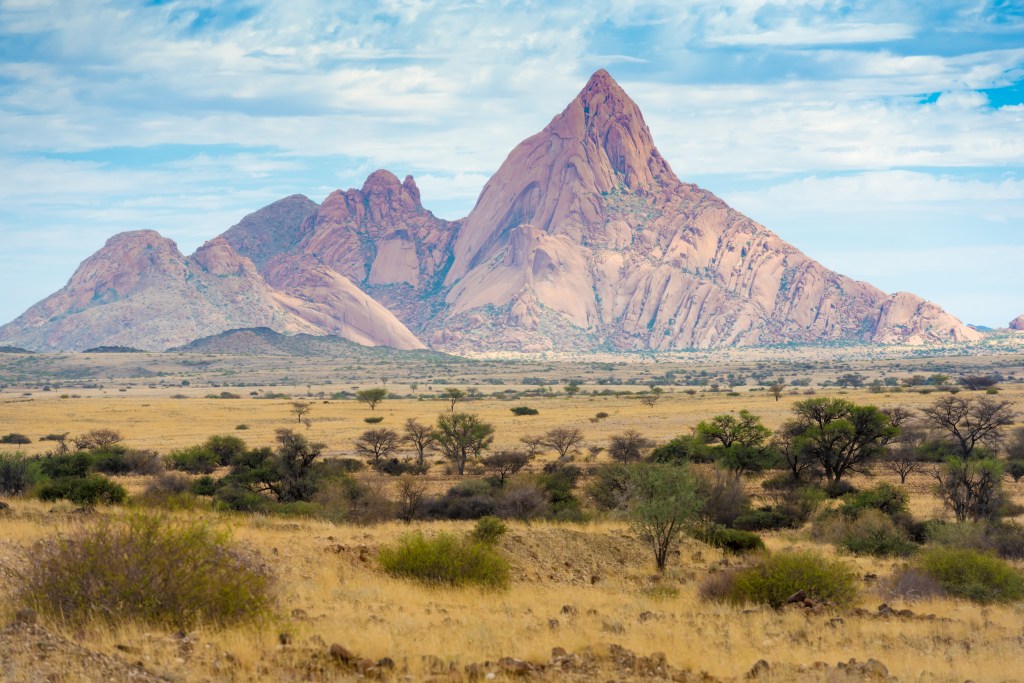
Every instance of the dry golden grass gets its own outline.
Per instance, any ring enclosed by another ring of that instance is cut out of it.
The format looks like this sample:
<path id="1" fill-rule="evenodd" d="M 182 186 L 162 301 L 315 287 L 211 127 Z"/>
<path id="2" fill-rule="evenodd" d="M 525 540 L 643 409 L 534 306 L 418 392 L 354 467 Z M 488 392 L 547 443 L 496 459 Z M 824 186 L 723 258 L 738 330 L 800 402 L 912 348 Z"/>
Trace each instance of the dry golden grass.
<path id="1" fill-rule="evenodd" d="M 336 642 L 369 659 L 390 656 L 417 681 L 430 674 L 426 655 L 458 666 L 509 656 L 544 662 L 555 645 L 573 652 L 597 644 L 616 643 L 638 653 L 664 652 L 673 666 L 705 671 L 720 678 L 740 678 L 758 659 L 766 659 L 780 672 L 788 665 L 877 658 L 900 680 L 919 680 L 925 671 L 935 680 L 1008 680 L 1024 665 L 1024 653 L 1019 646 L 1021 606 L 981 608 L 961 601 L 936 600 L 908 605 L 919 614 L 935 614 L 939 619 L 886 619 L 831 612 L 813 614 L 798 610 L 748 609 L 704 603 L 698 596 L 699 582 L 723 560 L 720 552 L 687 540 L 662 581 L 678 589 L 678 595 L 658 598 L 643 590 L 652 583 L 650 553 L 619 523 L 601 523 L 580 527 L 514 524 L 501 546 L 514 563 L 514 583 L 508 592 L 432 588 L 387 577 L 376 567 L 375 551 L 411 528 L 397 523 L 368 527 L 338 526 L 321 522 L 232 517 L 235 540 L 259 550 L 278 578 L 281 617 L 269 624 L 218 631 L 200 629 L 183 641 L 179 636 L 129 624 L 117 628 L 95 627 L 71 636 L 94 650 L 142 661 L 149 670 L 180 680 L 302 680 L 311 652 Z M 78 524 L 65 509 L 51 514 L 47 505 L 17 500 L 17 511 L 3 523 L 12 532 L 3 548 L 29 549 L 33 541 L 71 530 Z M 811 547 L 829 553 L 797 531 L 768 535 L 770 548 Z M 892 562 L 848 557 L 862 571 L 888 575 Z M 467 531 L 467 523 L 426 523 L 413 526 L 429 534 L 441 529 Z M 871 612 L 883 599 L 867 584 L 860 603 Z M 279 633 L 291 634 L 291 646 L 280 646 Z M 0 616 L 10 620 L 12 607 L 8 602 Z M 565 605 L 575 608 L 575 616 L 562 612 Z"/>
<path id="2" fill-rule="evenodd" d="M 983 608 L 952 599 L 898 605 L 938 619 L 880 619 L 845 612 L 814 614 L 799 610 L 745 609 L 702 602 L 697 593 L 701 582 L 725 560 L 720 552 L 687 539 L 662 580 L 654 580 L 651 554 L 622 523 L 603 522 L 580 526 L 514 524 L 500 547 L 513 563 L 513 585 L 507 592 L 430 588 L 386 576 L 377 566 L 376 551 L 411 529 L 468 531 L 468 523 L 393 523 L 364 527 L 315 520 L 209 515 L 230 525 L 237 541 L 257 551 L 277 576 L 279 615 L 269 623 L 219 631 L 202 629 L 183 638 L 132 623 L 65 634 L 93 649 L 142 663 L 150 670 L 179 681 L 336 680 L 340 675 L 310 668 L 313 654 L 336 642 L 371 660 L 391 656 L 411 680 L 423 680 L 432 673 L 426 655 L 462 666 L 508 655 L 543 662 L 554 645 L 573 651 L 603 643 L 617 643 L 639 654 L 663 651 L 672 665 L 731 679 L 741 678 L 759 658 L 772 663 L 771 681 L 799 678 L 787 665 L 878 658 L 898 680 L 1011 680 L 1024 670 L 1020 605 Z M 220 389 L 136 385 L 121 393 L 114 388 L 75 391 L 81 398 L 60 398 L 63 389 L 47 392 L 6 389 L 0 396 L 0 432 L 27 433 L 34 441 L 20 450 L 37 455 L 53 445 L 35 440 L 44 434 L 108 427 L 121 431 L 129 446 L 166 452 L 203 441 L 211 434 L 236 434 L 253 446 L 272 444 L 275 428 L 290 427 L 327 444 L 329 455 L 351 455 L 354 438 L 368 428 L 364 416 L 384 416 L 381 426 L 399 430 L 408 417 L 431 423 L 448 405 L 440 400 L 386 400 L 373 412 L 356 400 L 315 401 L 310 429 L 296 423 L 288 400 L 253 400 L 249 390 L 282 391 L 303 399 L 305 383 L 289 386 L 223 387 L 244 396 L 239 400 L 201 398 Z M 609 437 L 631 427 L 660 441 L 686 433 L 703 418 L 748 408 L 773 429 L 789 417 L 793 403 L 808 396 L 788 391 L 779 402 L 763 391 L 685 393 L 675 386 L 651 409 L 632 398 L 589 395 L 534 397 L 508 402 L 489 397 L 462 403 L 458 409 L 477 413 L 496 426 L 495 448 L 516 448 L 520 437 L 565 425 L 581 427 L 588 445 L 606 446 Z M 31 561 L 33 545 L 88 523 L 68 505 L 5 498 L 14 510 L 0 517 L 0 562 L 12 568 Z M 859 403 L 920 408 L 940 396 L 815 388 L 818 396 L 843 396 Z M 943 516 L 926 473 L 915 473 L 908 483 L 913 514 L 924 517 Z M 487 372 L 504 372 L 511 386 L 516 373 L 569 377 L 591 362 L 573 359 L 575 369 L 539 361 L 527 371 L 494 363 Z M 834 555 L 832 548 L 812 542 L 806 530 L 766 534 L 769 550 L 798 547 Z M 944 366 L 989 367 L 1020 373 L 1021 357 L 1013 354 L 984 361 L 947 358 Z M 360 378 L 313 386 L 313 393 L 380 385 L 368 370 Z M 890 576 L 897 561 L 844 557 L 862 572 Z M 667 367 L 634 358 L 626 369 L 641 387 L 643 374 L 660 374 Z M 935 369 L 933 360 L 877 360 L 877 365 L 898 364 L 900 374 Z M 864 583 L 860 605 L 872 612 L 884 600 L 873 583 Z M 1000 395 L 1024 410 L 1024 384 L 1005 384 Z M 481 387 L 484 374 L 475 367 L 455 385 L 491 391 L 506 387 Z M 431 473 L 432 489 L 438 492 L 453 481 L 437 467 Z M 741 354 L 719 363 L 717 372 L 756 361 Z M 515 417 L 508 409 L 521 403 L 539 409 L 537 417 Z M 821 378 L 837 374 L 828 364 L 800 373 Z M 133 494 L 145 487 L 144 477 L 122 479 Z M 15 605 L 4 599 L 0 619 L 10 621 Z M 399 393 L 410 391 L 409 378 L 389 382 Z M 1024 484 L 1008 484 L 1016 500 L 1024 500 Z M 678 594 L 649 590 L 656 583 L 678 589 Z M 2 573 L 4 594 L 11 590 L 11 580 Z M 281 646 L 280 633 L 291 635 L 291 645 Z M 609 418 L 591 423 L 597 412 L 608 412 Z M 896 481 L 892 475 L 880 474 L 874 481 Z M 862 358 L 861 372 L 876 363 Z M 604 387 L 584 383 L 585 392 Z"/>

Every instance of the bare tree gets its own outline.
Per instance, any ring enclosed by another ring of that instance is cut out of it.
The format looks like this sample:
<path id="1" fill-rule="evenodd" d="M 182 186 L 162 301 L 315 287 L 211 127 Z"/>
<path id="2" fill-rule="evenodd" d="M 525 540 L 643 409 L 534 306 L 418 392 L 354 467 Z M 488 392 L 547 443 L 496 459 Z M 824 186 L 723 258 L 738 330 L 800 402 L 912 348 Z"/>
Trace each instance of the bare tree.
<path id="1" fill-rule="evenodd" d="M 545 437 L 538 435 L 528 435 L 520 438 L 519 441 L 524 444 L 530 457 L 536 457 L 544 446 Z"/>
<path id="2" fill-rule="evenodd" d="M 625 463 L 638 461 L 642 459 L 644 451 L 654 446 L 654 442 L 635 430 L 630 429 L 619 435 L 612 436 L 608 449 L 609 456 L 614 460 Z"/>
<path id="3" fill-rule="evenodd" d="M 297 423 L 302 423 L 306 415 L 311 411 L 313 407 L 312 403 L 305 401 L 293 401 L 291 404 L 291 412 L 297 417 Z"/>
<path id="4" fill-rule="evenodd" d="M 499 484 L 503 487 L 506 479 L 518 472 L 529 463 L 532 457 L 521 451 L 509 450 L 497 452 L 483 459 L 482 463 L 487 470 L 495 474 L 499 479 Z"/>
<path id="5" fill-rule="evenodd" d="M 107 449 L 121 442 L 123 438 L 119 431 L 107 428 L 101 428 L 92 430 L 82 435 L 73 438 L 72 441 L 76 450 L 100 450 Z"/>
<path id="6" fill-rule="evenodd" d="M 432 426 L 420 423 L 414 418 L 408 418 L 404 426 L 404 435 L 401 440 L 410 444 L 415 448 L 417 456 L 417 461 L 420 466 L 424 465 L 427 453 L 435 449 L 436 445 Z"/>
<path id="7" fill-rule="evenodd" d="M 978 398 L 961 398 L 954 396 L 939 398 L 933 405 L 922 409 L 926 422 L 945 433 L 965 458 L 970 458 L 976 447 L 982 445 L 992 448 L 996 446 L 1003 428 L 1013 423 L 1016 417 L 1010 401 L 1001 401 L 985 396 Z"/>
<path id="8" fill-rule="evenodd" d="M 560 458 L 565 459 L 569 452 L 575 450 L 583 441 L 583 434 L 578 428 L 570 427 L 558 427 L 550 430 L 543 436 L 542 445 L 553 449 L 558 452 Z"/>
<path id="9" fill-rule="evenodd" d="M 654 386 L 649 393 L 641 395 L 639 399 L 641 403 L 650 408 L 654 407 L 663 394 L 663 390 L 660 387 Z"/>
<path id="10" fill-rule="evenodd" d="M 380 459 L 389 457 L 398 447 L 400 440 L 399 435 L 393 430 L 385 428 L 366 430 L 355 442 L 356 452 L 370 459 L 372 464 L 376 464 Z"/>
<path id="11" fill-rule="evenodd" d="M 769 393 L 774 397 L 776 401 L 779 401 L 786 387 L 785 383 L 777 383 L 769 386 L 768 389 Z"/>
<path id="12" fill-rule="evenodd" d="M 398 480 L 398 518 L 407 523 L 411 522 L 421 507 L 427 492 L 427 483 L 423 479 L 407 474 L 402 474 Z"/>
<path id="13" fill-rule="evenodd" d="M 924 430 L 910 426 L 904 426 L 896 441 L 888 446 L 881 459 L 881 464 L 883 468 L 899 476 L 901 485 L 906 483 L 906 479 L 912 472 L 920 470 L 923 465 L 917 450 L 927 437 Z"/>

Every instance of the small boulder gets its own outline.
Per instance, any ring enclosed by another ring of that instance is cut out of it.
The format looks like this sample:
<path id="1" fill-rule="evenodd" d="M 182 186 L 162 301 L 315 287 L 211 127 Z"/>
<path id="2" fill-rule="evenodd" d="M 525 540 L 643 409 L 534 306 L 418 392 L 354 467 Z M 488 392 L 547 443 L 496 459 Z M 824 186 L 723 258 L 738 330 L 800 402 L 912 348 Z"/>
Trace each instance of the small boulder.
<path id="1" fill-rule="evenodd" d="M 752 679 L 757 678 L 767 674 L 771 668 L 769 664 L 766 660 L 762 659 L 757 661 L 747 673 L 745 678 Z"/>

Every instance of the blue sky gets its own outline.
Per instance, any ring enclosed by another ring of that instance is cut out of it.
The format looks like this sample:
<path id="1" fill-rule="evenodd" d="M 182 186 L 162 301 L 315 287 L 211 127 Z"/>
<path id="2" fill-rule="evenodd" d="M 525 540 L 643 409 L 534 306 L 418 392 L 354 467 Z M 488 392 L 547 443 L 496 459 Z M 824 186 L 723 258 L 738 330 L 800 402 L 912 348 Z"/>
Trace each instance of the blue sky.
<path id="1" fill-rule="evenodd" d="M 1024 310 L 1024 4 L 1019 0 L 944 2 L 794 0 L 519 2 L 392 0 L 372 2 L 150 0 L 146 2 L 0 0 L 0 323 L 64 285 L 79 262 L 119 231 L 150 228 L 174 239 L 185 254 L 276 198 L 300 192 L 319 202 L 333 189 L 357 186 L 377 167 L 416 176 L 427 209 L 452 219 L 466 215 L 487 178 L 517 142 L 540 129 L 574 97 L 594 70 L 606 67 L 640 106 L 660 150 L 683 180 L 700 184 L 831 268 L 891 291 L 909 290 L 933 300 L 968 322 L 1001 327 Z"/>

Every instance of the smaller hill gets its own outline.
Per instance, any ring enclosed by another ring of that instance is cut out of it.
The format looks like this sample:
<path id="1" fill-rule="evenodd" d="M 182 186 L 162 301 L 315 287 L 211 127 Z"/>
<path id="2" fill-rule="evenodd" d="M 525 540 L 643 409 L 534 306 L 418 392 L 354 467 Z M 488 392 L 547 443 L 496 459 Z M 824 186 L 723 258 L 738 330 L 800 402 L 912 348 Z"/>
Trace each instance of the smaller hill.
<path id="1" fill-rule="evenodd" d="M 30 350 L 15 346 L 4 345 L 6 346 L 0 346 L 0 353 L 23 354 L 31 354 L 36 352 Z"/>
<path id="2" fill-rule="evenodd" d="M 144 353 L 145 351 L 138 348 L 127 346 L 111 346 L 99 346 L 85 349 L 82 353 Z"/>
<path id="3" fill-rule="evenodd" d="M 1012 330 L 1020 331 L 1024 331 L 1024 313 L 1010 322 L 1009 327 Z"/>
<path id="4" fill-rule="evenodd" d="M 265 327 L 234 329 L 197 339 L 187 344 L 167 349 L 167 353 L 174 352 L 196 353 L 220 355 L 323 357 L 373 360 L 415 358 L 422 360 L 431 358 L 453 360 L 451 355 L 425 350 L 401 350 L 388 347 L 370 347 L 357 344 L 339 336 L 322 336 L 306 334 L 286 335 Z"/>

